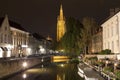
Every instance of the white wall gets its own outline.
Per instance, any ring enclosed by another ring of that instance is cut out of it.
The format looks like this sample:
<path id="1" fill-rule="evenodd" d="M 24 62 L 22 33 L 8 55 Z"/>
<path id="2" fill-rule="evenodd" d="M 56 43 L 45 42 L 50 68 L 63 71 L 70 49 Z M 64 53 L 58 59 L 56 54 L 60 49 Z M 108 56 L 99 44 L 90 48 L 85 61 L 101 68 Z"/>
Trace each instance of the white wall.
<path id="1" fill-rule="evenodd" d="M 120 48 L 119 50 L 120 46 L 120 39 L 119 41 L 120 37 L 120 12 L 117 13 L 117 14 L 110 18 L 101 25 L 103 28 L 103 51 L 105 49 L 109 49 L 114 53 L 120 53 Z"/>

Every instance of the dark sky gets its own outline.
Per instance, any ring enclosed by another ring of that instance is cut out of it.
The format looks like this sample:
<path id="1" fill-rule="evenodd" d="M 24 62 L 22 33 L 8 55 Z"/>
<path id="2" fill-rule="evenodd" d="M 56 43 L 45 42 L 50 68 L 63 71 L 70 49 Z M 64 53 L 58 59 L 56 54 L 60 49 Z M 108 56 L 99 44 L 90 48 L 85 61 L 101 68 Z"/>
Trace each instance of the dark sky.
<path id="1" fill-rule="evenodd" d="M 23 27 L 29 31 L 34 32 L 40 33 L 41 35 L 45 36 L 49 35 L 54 38 L 55 38 L 56 34 L 56 29 L 57 17 L 59 14 L 59 8 L 61 3 L 62 3 L 65 17 L 71 17 L 69 16 L 76 18 L 80 20 L 82 20 L 83 17 L 87 16 L 95 18 L 99 24 L 102 20 L 104 20 L 108 15 L 109 17 L 109 9 L 112 8 L 116 7 L 120 7 L 120 0 L 0 0 L 0 16 L 3 17 L 6 13 L 10 19 L 15 21 L 16 22 L 20 23 Z"/>

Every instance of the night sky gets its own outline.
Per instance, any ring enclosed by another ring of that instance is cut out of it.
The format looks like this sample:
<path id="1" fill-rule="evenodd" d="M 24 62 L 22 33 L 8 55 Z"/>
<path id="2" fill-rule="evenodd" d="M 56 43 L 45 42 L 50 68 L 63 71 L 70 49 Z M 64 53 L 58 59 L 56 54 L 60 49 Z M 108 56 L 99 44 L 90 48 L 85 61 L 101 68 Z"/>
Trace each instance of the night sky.
<path id="1" fill-rule="evenodd" d="M 0 0 L 0 17 L 2 17 L 6 14 L 8 15 L 9 19 L 10 19 L 16 22 L 21 24 L 24 28 L 33 33 L 35 32 L 40 34 L 46 37 L 48 35 L 49 35 L 54 38 L 56 37 L 56 33 L 57 17 L 59 14 L 59 9 L 61 2 L 63 6 L 63 9 L 65 17 L 70 17 L 70 16 L 80 20 L 82 20 L 83 17 L 87 16 L 95 18 L 98 23 L 99 23 L 109 16 L 109 9 L 111 8 L 120 7 L 120 0 Z"/>

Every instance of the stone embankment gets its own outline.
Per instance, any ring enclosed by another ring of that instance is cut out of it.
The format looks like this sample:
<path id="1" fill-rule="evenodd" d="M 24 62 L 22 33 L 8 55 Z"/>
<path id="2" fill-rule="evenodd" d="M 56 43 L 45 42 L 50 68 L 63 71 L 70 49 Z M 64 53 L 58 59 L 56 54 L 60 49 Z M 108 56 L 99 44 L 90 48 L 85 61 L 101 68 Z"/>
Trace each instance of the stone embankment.
<path id="1" fill-rule="evenodd" d="M 37 65 L 43 62 L 44 60 L 44 62 L 50 60 L 50 57 L 38 57 L 34 58 L 20 58 L 22 59 L 18 58 L 20 59 L 15 59 L 11 60 L 13 59 L 9 60 L 0 60 L 0 80 L 3 78 L 8 77 L 11 75 L 12 75 L 19 72 L 24 71 L 24 70 L 35 66 L 36 65 Z M 24 64 L 27 66 L 23 66 L 24 61 L 25 62 L 28 64 Z"/>

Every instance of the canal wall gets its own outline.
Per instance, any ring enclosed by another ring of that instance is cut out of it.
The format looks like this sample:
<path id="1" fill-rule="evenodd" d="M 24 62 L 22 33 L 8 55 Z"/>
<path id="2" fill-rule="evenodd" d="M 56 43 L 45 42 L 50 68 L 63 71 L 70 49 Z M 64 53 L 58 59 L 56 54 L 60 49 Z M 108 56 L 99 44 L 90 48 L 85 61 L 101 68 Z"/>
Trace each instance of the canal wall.
<path id="1" fill-rule="evenodd" d="M 24 58 L 13 60 L 0 60 L 0 79 L 7 77 L 11 75 L 25 70 L 29 68 L 34 67 L 34 66 L 46 61 L 50 60 L 50 57 L 39 57 L 35 58 Z M 27 63 L 25 63 L 23 67 L 23 64 L 25 62 Z"/>

